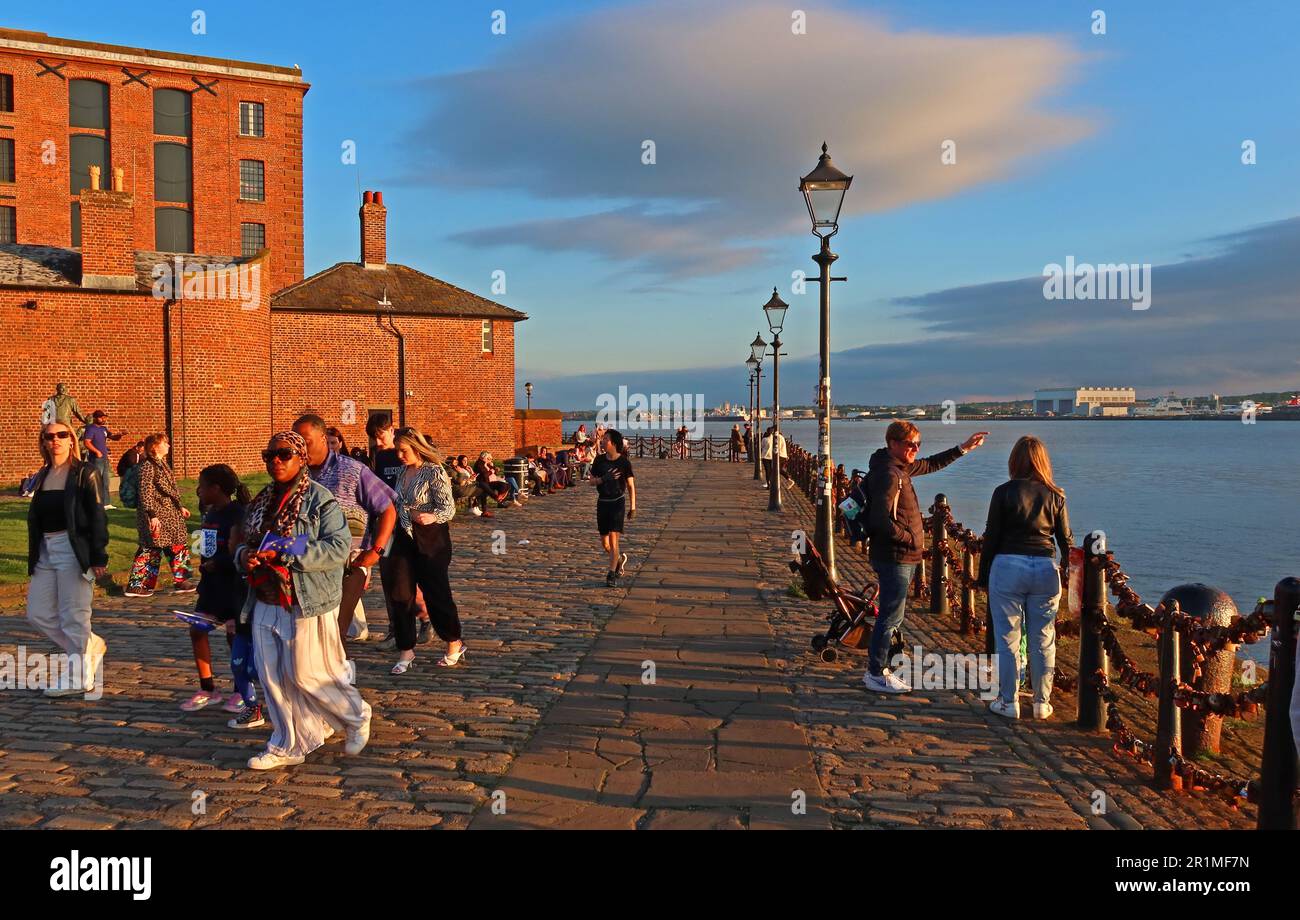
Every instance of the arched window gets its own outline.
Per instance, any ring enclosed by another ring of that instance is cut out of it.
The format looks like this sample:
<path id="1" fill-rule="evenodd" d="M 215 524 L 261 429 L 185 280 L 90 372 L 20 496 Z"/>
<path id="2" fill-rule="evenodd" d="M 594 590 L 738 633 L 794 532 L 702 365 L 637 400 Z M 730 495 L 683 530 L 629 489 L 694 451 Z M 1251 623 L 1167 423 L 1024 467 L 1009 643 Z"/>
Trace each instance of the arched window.
<path id="1" fill-rule="evenodd" d="M 109 125 L 109 88 L 107 84 L 99 81 L 79 79 L 69 81 L 69 123 L 71 127 L 77 127 L 108 130 Z"/>
<path id="2" fill-rule="evenodd" d="M 188 253 L 193 252 L 193 221 L 191 212 L 183 209 L 162 207 L 155 210 L 155 247 L 157 251 Z"/>
<path id="3" fill-rule="evenodd" d="M 191 120 L 192 97 L 189 92 L 173 89 L 156 89 L 154 93 L 154 134 L 189 138 L 191 134 L 192 118 Z"/>

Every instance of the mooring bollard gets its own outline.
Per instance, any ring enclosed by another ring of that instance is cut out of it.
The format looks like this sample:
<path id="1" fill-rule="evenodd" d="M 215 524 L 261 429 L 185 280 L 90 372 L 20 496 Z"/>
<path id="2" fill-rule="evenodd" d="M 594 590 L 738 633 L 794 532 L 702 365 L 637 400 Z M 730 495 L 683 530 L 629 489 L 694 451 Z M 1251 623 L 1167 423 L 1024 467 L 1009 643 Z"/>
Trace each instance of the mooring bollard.
<path id="1" fill-rule="evenodd" d="M 1176 602 L 1182 613 L 1196 617 L 1207 625 L 1229 627 L 1238 617 L 1238 610 L 1230 596 L 1215 587 L 1199 583 L 1190 583 L 1171 588 L 1161 599 L 1161 603 Z M 1200 676 L 1193 679 L 1194 653 L 1190 640 L 1180 634 L 1180 671 L 1177 678 L 1199 691 L 1211 693 L 1231 693 L 1233 672 L 1236 668 L 1236 645 L 1230 645 L 1202 662 Z M 1220 749 L 1221 716 L 1189 710 L 1183 714 L 1183 754 L 1190 759 L 1203 751 L 1218 753 Z"/>
<path id="2" fill-rule="evenodd" d="M 1273 617 L 1271 625 L 1268 685 L 1265 704 L 1265 722 L 1257 829 L 1296 829 L 1294 796 L 1297 780 L 1297 749 L 1289 714 L 1295 679 L 1296 649 L 1296 614 L 1300 601 L 1300 579 L 1289 577 L 1279 582 L 1275 588 Z"/>
<path id="3" fill-rule="evenodd" d="M 948 516 L 948 508 L 946 496 L 941 493 L 935 496 L 932 520 L 932 536 L 930 569 L 930 614 L 947 615 L 950 611 L 947 590 L 947 565 L 943 550 L 946 539 L 946 523 Z"/>
<path id="4" fill-rule="evenodd" d="M 1182 754 L 1181 711 L 1175 704 L 1174 697 L 1176 683 L 1180 680 L 1180 637 L 1174 629 L 1166 628 L 1160 631 L 1158 642 L 1159 678 L 1158 711 L 1155 747 L 1155 755 L 1153 759 L 1154 781 L 1156 788 L 1181 791 L 1181 777 L 1174 772 L 1173 756 Z M 1177 599 L 1169 599 L 1168 603 L 1175 612 L 1178 608 Z"/>
<path id="5" fill-rule="evenodd" d="M 963 545 L 963 571 L 964 577 L 961 598 L 961 634 L 967 634 L 971 632 L 976 600 L 974 584 L 977 574 L 975 555 L 969 548 Z"/>
<path id="6" fill-rule="evenodd" d="M 1094 675 L 1099 671 L 1108 676 L 1108 663 L 1107 656 L 1096 628 L 1105 619 L 1107 599 L 1105 534 L 1100 531 L 1092 531 L 1084 538 L 1084 556 L 1083 589 L 1079 651 L 1077 723 L 1082 730 L 1103 731 L 1106 721 L 1106 706 L 1099 687 L 1094 684 Z"/>

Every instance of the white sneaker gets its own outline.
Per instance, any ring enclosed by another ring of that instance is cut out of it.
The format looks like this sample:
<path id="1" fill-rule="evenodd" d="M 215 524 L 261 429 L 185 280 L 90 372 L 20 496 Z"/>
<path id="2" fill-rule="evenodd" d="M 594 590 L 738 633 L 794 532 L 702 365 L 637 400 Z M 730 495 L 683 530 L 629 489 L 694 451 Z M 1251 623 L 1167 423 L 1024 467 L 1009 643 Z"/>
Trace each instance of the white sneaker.
<path id="1" fill-rule="evenodd" d="M 107 504 L 103 506 L 105 510 L 116 510 L 116 506 L 112 504 Z"/>
<path id="2" fill-rule="evenodd" d="M 370 735 L 372 709 L 367 704 L 364 722 L 359 729 L 348 729 L 346 734 L 345 753 L 349 755 L 359 754 L 367 745 Z"/>
<path id="3" fill-rule="evenodd" d="M 483 512 L 477 505 L 471 507 L 471 513 L 475 516 L 481 516 Z"/>
<path id="4" fill-rule="evenodd" d="M 348 683 L 354 687 L 356 684 L 356 672 L 354 660 L 349 659 L 345 659 L 345 670 Z"/>
<path id="5" fill-rule="evenodd" d="M 869 671 L 864 675 L 863 682 L 867 689 L 877 692 L 896 694 L 910 692 L 912 688 L 907 682 L 897 676 L 889 669 L 885 669 L 880 676 L 872 675 Z"/>
<path id="6" fill-rule="evenodd" d="M 354 636 L 350 637 L 350 641 L 364 642 L 370 639 L 370 632 L 368 627 L 362 627 L 360 631 Z"/>
<path id="7" fill-rule="evenodd" d="M 250 758 L 247 765 L 252 770 L 267 770 L 276 769 L 281 767 L 301 764 L 305 761 L 305 757 L 299 756 L 283 756 L 266 751 Z"/>
<path id="8" fill-rule="evenodd" d="M 1008 704 L 999 697 L 992 701 L 989 706 L 990 711 L 1009 719 L 1018 719 L 1020 716 L 1020 707 L 1018 699 L 1012 703 Z"/>
<path id="9" fill-rule="evenodd" d="M 1052 716 L 1054 709 L 1050 703 L 1033 703 L 1033 717 L 1037 720 L 1047 720 Z"/>

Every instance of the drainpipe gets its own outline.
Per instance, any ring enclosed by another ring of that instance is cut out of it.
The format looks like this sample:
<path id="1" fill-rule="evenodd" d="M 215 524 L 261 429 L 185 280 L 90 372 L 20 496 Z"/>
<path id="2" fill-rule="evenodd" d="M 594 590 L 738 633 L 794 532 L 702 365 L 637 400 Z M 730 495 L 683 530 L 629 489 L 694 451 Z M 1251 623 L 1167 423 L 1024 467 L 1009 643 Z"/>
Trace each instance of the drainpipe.
<path id="1" fill-rule="evenodd" d="M 172 355 L 171 342 L 171 306 L 177 302 L 174 298 L 169 298 L 163 301 L 162 310 L 163 362 L 163 375 L 165 422 L 165 431 L 169 443 L 174 444 L 173 419 Z M 169 463 L 174 455 L 169 451 Z"/>
<path id="2" fill-rule="evenodd" d="M 391 334 L 397 339 L 398 351 L 398 386 L 399 390 L 398 413 L 398 427 L 406 427 L 406 395 L 405 372 L 405 349 L 404 336 L 396 326 L 391 312 L 387 314 L 388 326 L 383 325 L 384 314 L 377 314 L 380 327 Z"/>

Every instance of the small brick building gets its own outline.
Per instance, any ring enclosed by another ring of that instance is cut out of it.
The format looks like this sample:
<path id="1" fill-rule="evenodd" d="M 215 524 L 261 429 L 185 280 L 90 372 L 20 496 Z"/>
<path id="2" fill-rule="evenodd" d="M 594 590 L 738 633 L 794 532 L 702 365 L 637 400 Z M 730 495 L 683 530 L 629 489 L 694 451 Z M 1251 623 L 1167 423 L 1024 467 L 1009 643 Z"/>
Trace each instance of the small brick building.
<path id="1" fill-rule="evenodd" d="M 191 477 L 210 462 L 228 462 L 242 472 L 262 467 L 258 454 L 269 434 L 310 409 L 344 430 L 351 445 L 362 444 L 368 414 L 383 410 L 429 431 L 446 453 L 491 450 L 502 457 L 514 450 L 514 324 L 527 316 L 386 259 L 386 211 L 379 193 L 368 193 L 361 209 L 361 257 L 303 279 L 302 102 L 308 88 L 297 69 L 112 46 L 0 29 L 0 337 L 0 483 L 12 483 L 38 466 L 37 436 L 41 407 L 59 382 L 67 383 L 86 414 L 101 407 L 134 439 L 152 431 L 169 432 L 177 474 Z M 127 441 L 111 445 L 116 457 Z"/>

